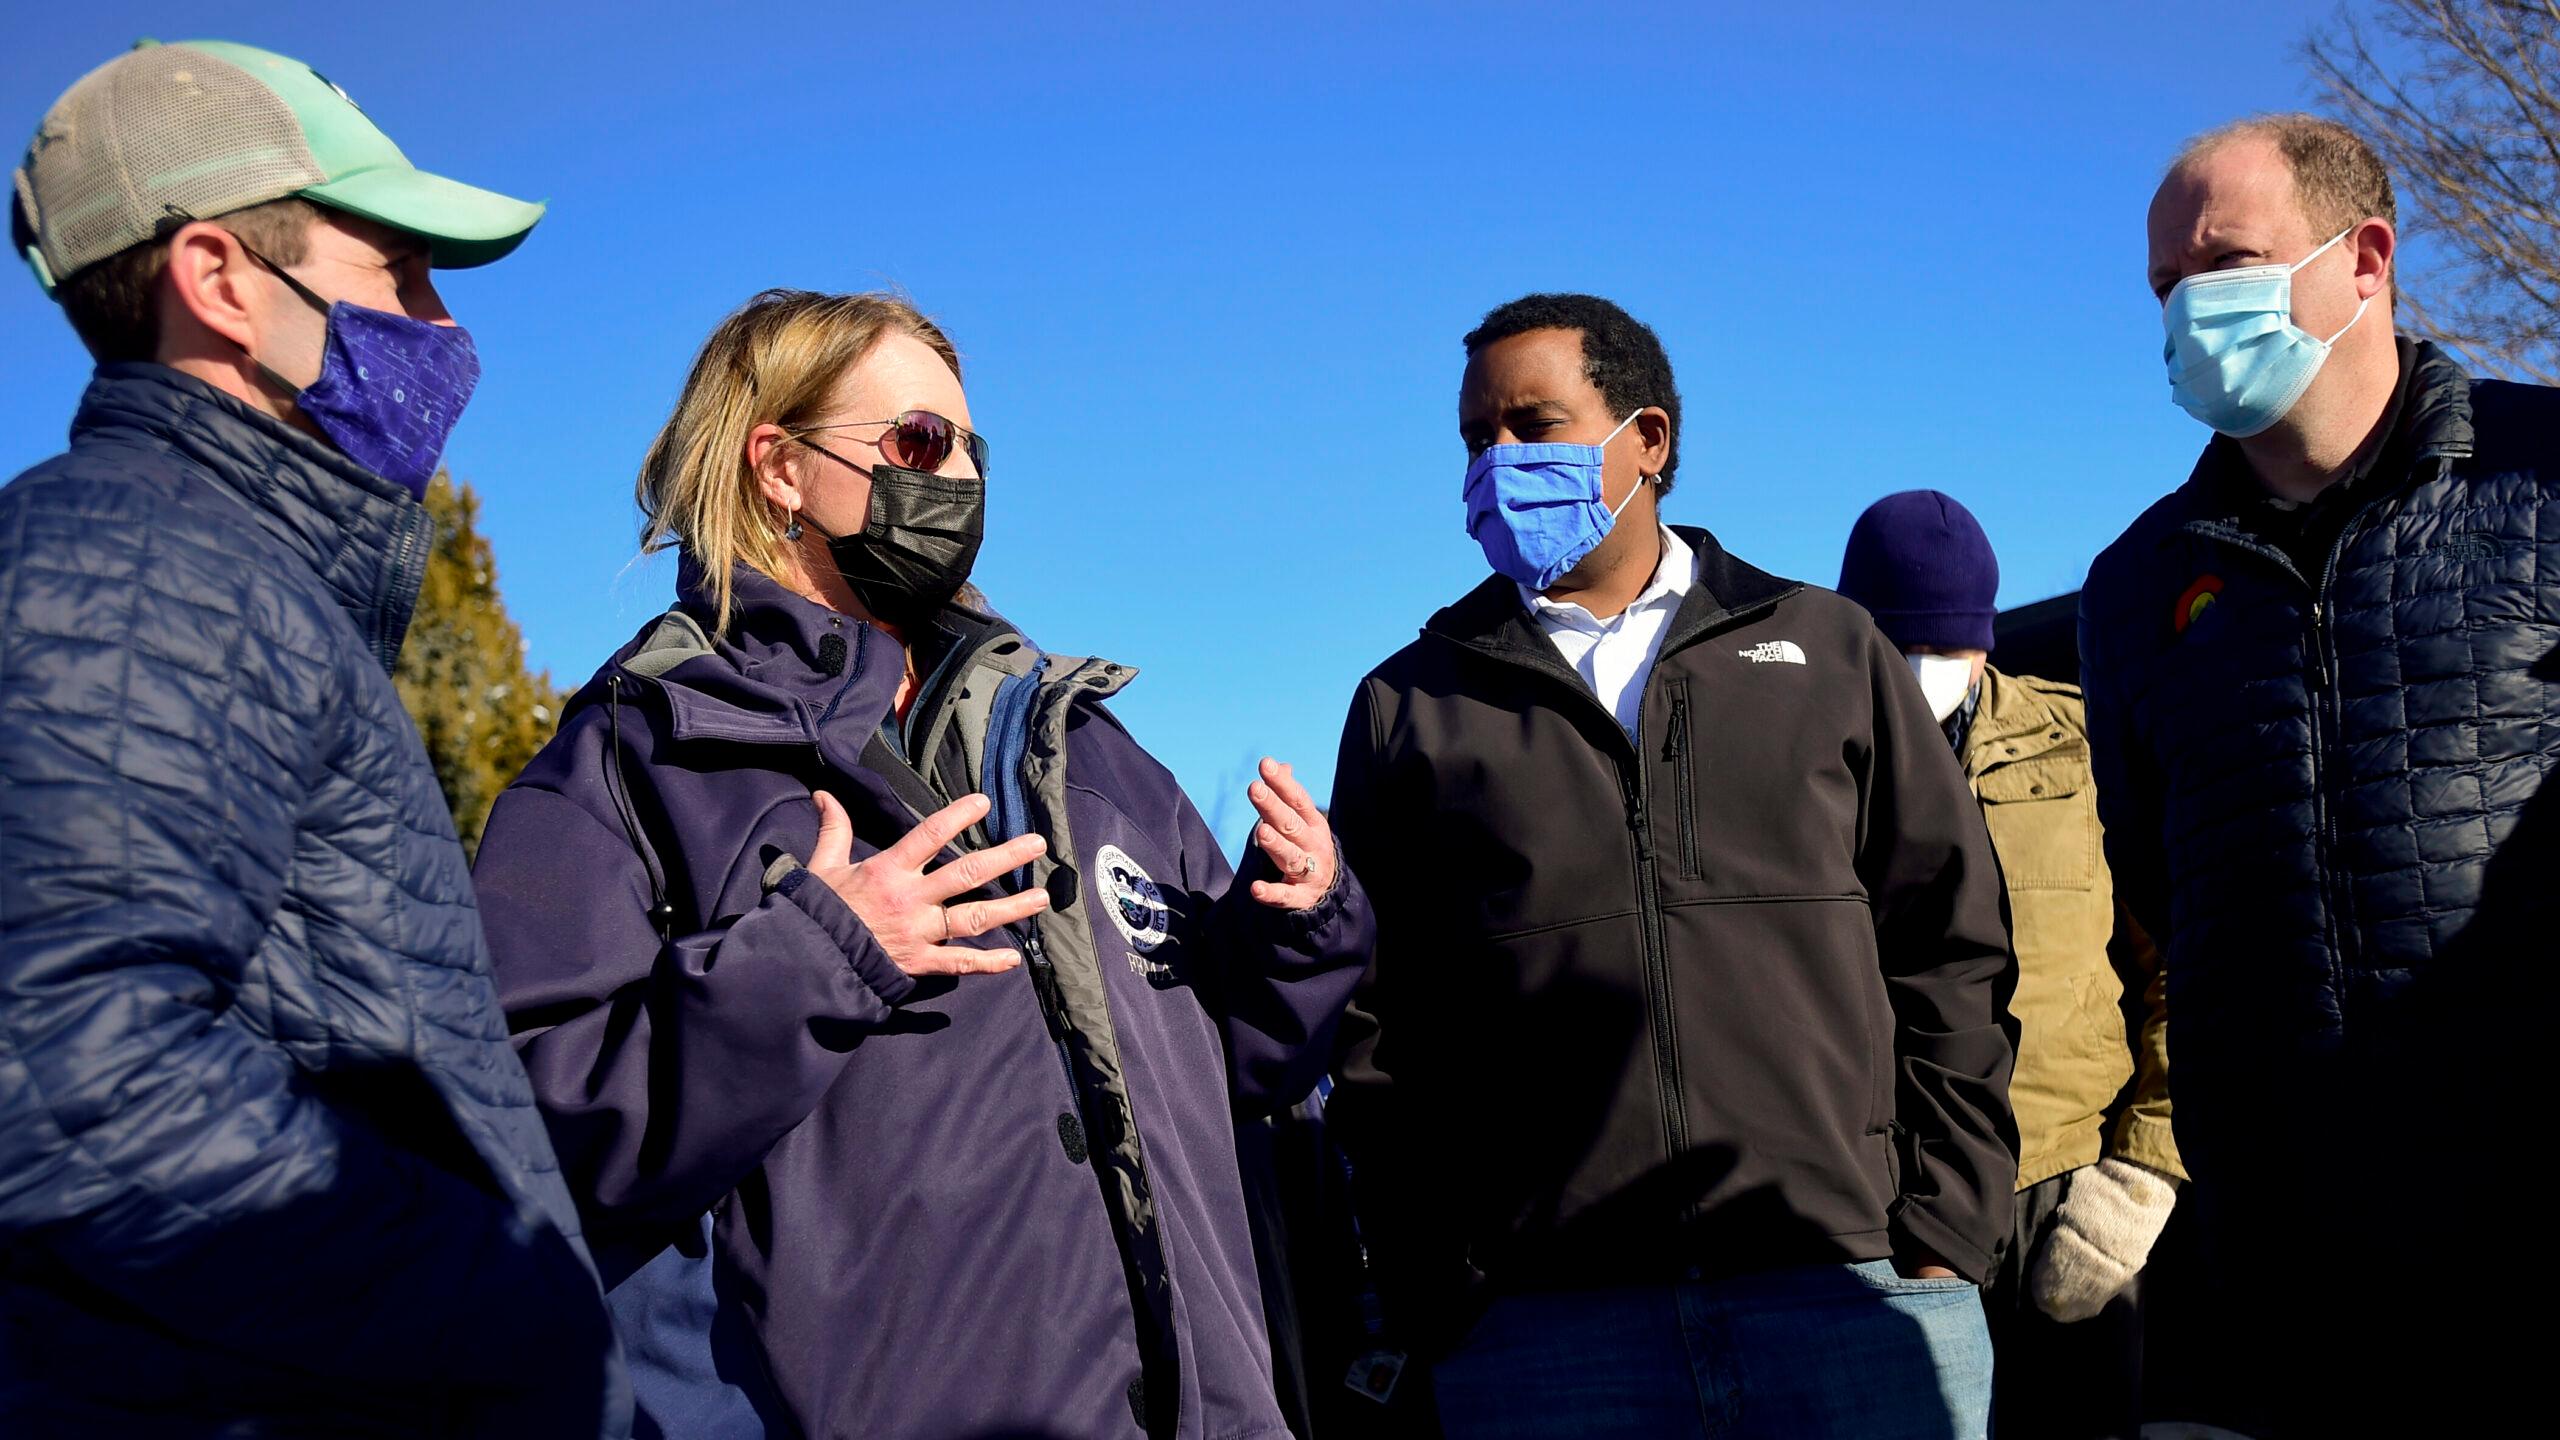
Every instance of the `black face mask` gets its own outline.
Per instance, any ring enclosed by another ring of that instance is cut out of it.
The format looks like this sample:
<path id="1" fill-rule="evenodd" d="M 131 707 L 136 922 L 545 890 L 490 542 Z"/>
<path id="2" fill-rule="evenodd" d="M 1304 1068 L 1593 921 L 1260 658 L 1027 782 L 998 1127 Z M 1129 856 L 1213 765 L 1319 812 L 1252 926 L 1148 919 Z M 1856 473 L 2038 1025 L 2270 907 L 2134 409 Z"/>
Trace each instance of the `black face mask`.
<path id="1" fill-rule="evenodd" d="M 869 519 L 860 533 L 826 537 L 831 558 L 851 590 L 874 615 L 894 625 L 909 626 L 939 613 L 969 578 L 983 538 L 985 488 L 982 480 L 941 476 L 880 463 L 870 468 L 871 491 Z"/>

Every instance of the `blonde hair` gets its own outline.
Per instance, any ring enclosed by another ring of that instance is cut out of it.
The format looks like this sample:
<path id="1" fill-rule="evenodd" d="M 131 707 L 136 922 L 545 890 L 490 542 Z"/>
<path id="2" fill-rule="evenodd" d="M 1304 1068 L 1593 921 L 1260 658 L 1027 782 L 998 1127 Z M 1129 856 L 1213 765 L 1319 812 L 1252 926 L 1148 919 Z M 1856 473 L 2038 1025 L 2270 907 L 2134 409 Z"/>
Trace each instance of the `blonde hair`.
<path id="1" fill-rule="evenodd" d="M 777 576 L 784 553 L 778 520 L 747 457 L 747 435 L 768 422 L 795 431 L 819 420 L 839 380 L 889 332 L 907 333 L 927 344 L 960 376 L 959 355 L 943 331 L 905 299 L 882 293 L 835 294 L 772 288 L 757 295 L 715 328 L 696 358 L 678 404 L 645 456 L 636 484 L 644 554 L 678 547 L 702 570 L 716 598 L 716 629 L 725 633 L 734 604 L 733 564 Z"/>

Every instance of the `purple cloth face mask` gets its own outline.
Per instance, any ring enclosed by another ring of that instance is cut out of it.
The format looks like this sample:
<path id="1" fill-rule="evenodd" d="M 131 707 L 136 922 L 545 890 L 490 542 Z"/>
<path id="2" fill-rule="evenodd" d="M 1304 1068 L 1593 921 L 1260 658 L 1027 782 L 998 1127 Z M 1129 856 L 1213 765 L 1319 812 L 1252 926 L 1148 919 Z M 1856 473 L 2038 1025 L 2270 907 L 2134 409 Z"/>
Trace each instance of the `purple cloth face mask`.
<path id="1" fill-rule="evenodd" d="M 326 329 L 320 374 L 310 385 L 296 387 L 260 362 L 253 361 L 344 454 L 369 470 L 423 498 L 453 428 L 478 382 L 481 367 L 468 331 L 343 302 L 327 302 L 263 257 L 256 257 L 306 301 L 326 314 Z"/>

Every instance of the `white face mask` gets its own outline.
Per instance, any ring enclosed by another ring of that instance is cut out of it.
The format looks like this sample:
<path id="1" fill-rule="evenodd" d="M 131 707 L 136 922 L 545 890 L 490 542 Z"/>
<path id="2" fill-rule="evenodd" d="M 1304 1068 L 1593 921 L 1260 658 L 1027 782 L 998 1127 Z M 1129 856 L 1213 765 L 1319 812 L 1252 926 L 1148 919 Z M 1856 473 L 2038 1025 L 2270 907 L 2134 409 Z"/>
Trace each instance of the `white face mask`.
<path id="1" fill-rule="evenodd" d="M 1973 662 L 1970 658 L 1929 654 L 1913 654 L 1905 658 L 1917 677 L 1935 718 L 1942 724 L 1962 706 L 1973 685 Z"/>

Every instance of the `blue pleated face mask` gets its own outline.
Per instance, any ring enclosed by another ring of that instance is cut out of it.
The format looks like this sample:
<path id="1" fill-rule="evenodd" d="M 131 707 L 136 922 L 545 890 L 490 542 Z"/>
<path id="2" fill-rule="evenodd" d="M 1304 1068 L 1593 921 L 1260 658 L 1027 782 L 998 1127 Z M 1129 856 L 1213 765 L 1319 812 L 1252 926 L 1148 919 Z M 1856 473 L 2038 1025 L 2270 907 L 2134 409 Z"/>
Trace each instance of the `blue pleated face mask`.
<path id="1" fill-rule="evenodd" d="M 1604 501 L 1603 462 L 1606 447 L 1642 410 L 1632 412 L 1598 444 L 1516 443 L 1489 445 L 1469 462 L 1463 490 L 1468 530 L 1496 572 L 1541 593 L 1554 585 L 1608 536 L 1618 516 L 1642 486 L 1641 480 L 1613 510 Z"/>
<path id="2" fill-rule="evenodd" d="M 2221 433 L 2243 439 L 2263 432 L 2285 417 L 2317 375 L 2334 343 L 2361 318 L 2371 297 L 2364 300 L 2346 326 L 2325 340 L 2303 331 L 2292 321 L 2292 275 L 2354 231 L 2353 225 L 2294 265 L 2268 265 L 2190 275 L 2172 289 L 2163 308 L 2167 339 L 2164 351 L 2173 399 L 2187 413 Z"/>

